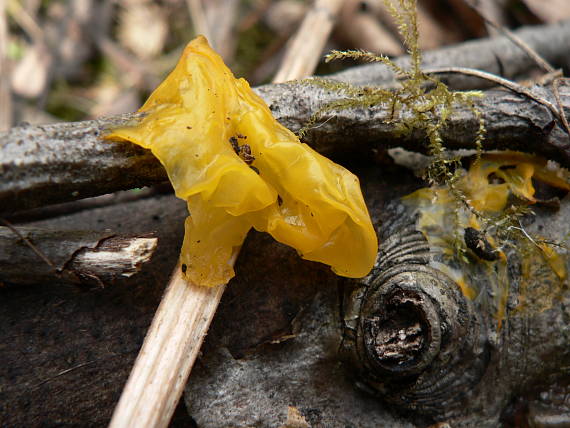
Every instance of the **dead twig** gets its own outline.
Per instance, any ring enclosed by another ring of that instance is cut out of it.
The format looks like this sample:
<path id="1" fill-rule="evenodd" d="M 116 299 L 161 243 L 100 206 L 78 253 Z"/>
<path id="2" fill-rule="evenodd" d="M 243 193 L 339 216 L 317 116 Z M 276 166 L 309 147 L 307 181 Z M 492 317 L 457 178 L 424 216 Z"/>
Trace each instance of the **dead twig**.
<path id="1" fill-rule="evenodd" d="M 527 54 L 506 37 L 489 38 L 469 41 L 427 52 L 423 56 L 423 67 L 432 67 L 455 66 L 460 64 L 464 67 L 483 70 L 497 74 L 509 79 L 514 79 L 533 70 L 536 64 Z M 554 64 L 564 64 L 568 63 L 566 48 L 570 42 L 570 21 L 546 26 L 524 27 L 513 32 L 532 49 L 539 53 L 548 62 Z M 392 72 L 385 65 L 377 63 L 353 68 L 331 75 L 335 79 L 361 85 L 376 85 L 388 82 L 394 77 Z M 481 81 L 474 85 L 474 79 L 459 79 L 459 74 L 450 84 L 454 89 L 481 89 Z M 396 59 L 395 63 L 402 68 L 407 68 L 409 64 L 409 56 L 403 56 Z"/>
<path id="2" fill-rule="evenodd" d="M 207 39 L 211 39 L 210 29 L 203 5 L 201 0 L 186 0 L 187 5 L 194 28 L 196 34 L 204 35 Z"/>
<path id="3" fill-rule="evenodd" d="M 6 3 L 7 11 L 14 20 L 27 34 L 35 43 L 42 41 L 45 39 L 44 31 L 36 21 L 19 2 L 11 0 L 2 0 Z"/>
<path id="4" fill-rule="evenodd" d="M 17 127 L 0 136 L 2 180 L 0 180 L 0 216 L 49 204 L 59 203 L 127 189 L 153 185 L 166 179 L 166 173 L 158 161 L 149 152 L 128 143 L 116 143 L 101 140 L 99 136 L 111 127 L 126 124 L 136 116 L 127 115 L 120 117 L 91 121 L 40 126 Z M 484 91 L 484 96 L 474 100 L 474 104 L 484 117 L 487 131 L 485 150 L 496 150 L 506 146 L 554 159 L 566 167 L 570 167 L 570 144 L 567 133 L 551 131 L 553 114 L 541 104 L 505 91 Z M 399 132 L 396 124 L 384 120 L 392 114 L 387 106 L 374 106 L 364 116 L 361 109 L 346 109 L 323 116 L 320 127 L 309 130 L 305 141 L 318 151 L 328 155 L 349 151 L 366 153 L 380 142 L 384 148 L 398 146 L 414 151 L 425 149 L 420 131 L 409 135 Z M 340 98 L 340 94 L 305 84 L 269 85 L 257 88 L 257 92 L 273 109 L 274 116 L 289 129 L 296 131 L 303 127 L 318 109 Z M 479 126 L 470 109 L 458 104 L 450 118 L 450 124 L 440 131 L 448 148 L 473 148 L 473 138 Z M 558 85 L 559 97 L 566 109 L 570 108 L 569 87 Z M 549 95 L 550 87 L 533 88 L 533 94 Z"/>
<path id="5" fill-rule="evenodd" d="M 489 81 L 513 91 L 547 107 L 555 117 L 557 117 L 562 123 L 566 122 L 563 112 L 558 109 L 549 101 L 535 94 L 529 89 L 512 81 L 490 73 L 479 70 L 462 67 L 445 67 L 441 68 L 432 68 L 424 69 L 423 72 L 427 74 L 438 74 L 457 73 L 475 77 Z M 566 129 L 568 131 L 567 126 Z"/>
<path id="6" fill-rule="evenodd" d="M 348 39 L 350 45 L 357 46 L 367 51 L 384 54 L 390 56 L 398 56 L 404 54 L 404 49 L 400 41 L 387 29 L 383 26 L 373 13 L 366 7 L 362 7 L 363 2 L 356 0 L 347 0 L 341 10 L 337 34 L 344 39 Z"/>
<path id="7" fill-rule="evenodd" d="M 9 222 L 7 220 L 0 218 L 0 221 L 18 237 L 23 241 L 24 241 L 29 248 L 42 260 L 51 268 L 54 273 L 55 273 L 57 269 L 51 261 L 39 248 L 34 245 L 32 241 L 25 236 L 16 228 Z"/>
<path id="8" fill-rule="evenodd" d="M 478 14 L 485 22 L 485 23 L 504 35 L 527 54 L 533 61 L 547 73 L 553 73 L 557 71 L 539 54 L 519 37 L 504 26 L 498 24 L 486 16 L 486 14 L 475 4 L 470 0 L 466 0 L 466 4 Z"/>
<path id="9" fill-rule="evenodd" d="M 318 63 L 325 44 L 328 39 L 344 0 L 316 0 L 313 6 L 306 16 L 297 32 L 290 42 L 282 62 L 279 70 L 273 80 L 274 83 L 281 82 L 307 77 L 313 73 Z"/>
<path id="10" fill-rule="evenodd" d="M 563 104 L 560 96 L 559 89 L 559 85 L 562 80 L 561 78 L 556 78 L 552 83 L 552 87 L 553 93 L 557 103 L 559 115 L 566 130 L 570 136 L 570 126 L 566 117 Z"/>
<path id="11" fill-rule="evenodd" d="M 2 175 L 0 182 L 0 215 L 67 201 L 80 199 L 121 190 L 151 185 L 166 179 L 166 173 L 158 161 L 147 151 L 126 143 L 113 143 L 101 140 L 101 135 L 114 126 L 122 126 L 140 117 L 135 114 L 82 122 L 16 127 L 5 133 L 0 133 L 0 168 Z M 570 149 L 566 133 L 548 132 L 552 116 L 542 105 L 514 99 L 511 93 L 490 91 L 474 102 L 485 118 L 488 138 L 485 149 L 492 150 L 508 145 L 519 150 L 536 153 L 556 160 L 565 166 L 570 166 Z M 394 124 L 384 123 L 388 113 L 379 106 L 362 115 L 360 111 L 350 110 L 341 111 L 323 126 L 308 133 L 306 142 L 322 153 L 329 155 L 346 151 L 366 150 L 381 141 L 384 147 L 397 145 L 413 150 L 421 150 L 421 135 L 406 136 L 395 132 Z M 283 124 L 294 131 L 300 129 L 319 108 L 339 98 L 339 94 L 300 84 L 270 85 L 255 88 L 259 95 L 272 107 L 274 116 Z M 493 72 L 498 63 L 493 55 L 491 61 L 485 54 L 490 51 L 503 50 L 510 65 L 506 70 L 508 76 L 516 77 L 535 64 L 519 48 L 509 49 L 512 44 L 508 39 L 498 38 L 466 43 L 426 54 L 427 65 L 440 67 L 452 63 L 462 63 Z M 568 53 L 564 40 L 570 39 L 570 22 L 564 24 L 520 30 L 521 37 L 548 58 L 563 62 L 567 61 Z M 472 120 L 472 113 L 459 105 L 454 111 L 451 125 L 442 130 L 442 136 L 450 148 L 471 148 L 478 124 Z M 333 76 L 357 84 L 372 79 L 377 83 L 393 81 L 393 73 L 375 63 L 354 68 Z M 479 87 L 488 82 L 457 74 L 466 85 Z M 559 86 L 562 103 L 568 108 L 567 87 Z M 407 58 L 397 59 L 398 64 L 405 67 Z"/>
<path id="12" fill-rule="evenodd" d="M 6 0 L 0 0 L 0 132 L 9 129 L 12 125 L 12 119 L 13 115 L 12 106 L 12 100 L 10 88 L 10 78 L 11 74 L 8 65 L 7 53 L 8 41 L 8 28 L 6 14 Z"/>
<path id="13" fill-rule="evenodd" d="M 115 66 L 126 74 L 130 85 L 134 85 L 143 89 L 149 90 L 157 86 L 159 82 L 158 78 L 153 72 L 147 64 L 136 58 L 108 37 L 104 35 L 93 32 L 91 35 L 97 47 L 115 64 Z"/>
<path id="14" fill-rule="evenodd" d="M 236 0 L 209 0 L 206 2 L 199 0 L 186 0 L 194 28 L 196 34 L 201 34 L 205 36 L 214 50 L 218 52 L 226 62 L 231 61 L 235 52 L 236 42 L 234 35 L 234 30 L 237 14 L 239 2 Z"/>

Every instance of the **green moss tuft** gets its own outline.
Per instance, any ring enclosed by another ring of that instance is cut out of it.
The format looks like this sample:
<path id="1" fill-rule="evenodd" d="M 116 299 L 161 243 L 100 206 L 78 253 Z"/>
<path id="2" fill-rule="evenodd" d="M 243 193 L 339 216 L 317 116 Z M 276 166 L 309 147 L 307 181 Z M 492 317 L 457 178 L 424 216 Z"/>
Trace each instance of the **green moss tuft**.
<path id="1" fill-rule="evenodd" d="M 387 57 L 359 50 L 333 51 L 326 57 L 326 61 L 350 59 L 362 61 L 383 63 L 393 71 L 399 85 L 395 90 L 377 87 L 360 87 L 341 82 L 319 78 L 303 80 L 301 84 L 314 85 L 343 96 L 319 109 L 299 132 L 301 138 L 326 114 L 344 109 L 363 108 L 380 105 L 388 107 L 391 112 L 389 121 L 402 133 L 410 133 L 417 129 L 424 130 L 427 136 L 426 145 L 431 161 L 425 172 L 425 178 L 435 194 L 448 194 L 450 198 L 444 198 L 446 206 L 441 215 L 445 230 L 439 235 L 431 230 L 425 232 L 435 241 L 444 246 L 448 266 L 455 266 L 458 272 L 468 272 L 482 269 L 494 285 L 493 298 L 499 325 L 505 312 L 509 286 L 505 250 L 516 251 L 521 257 L 526 270 L 530 272 L 530 260 L 534 263 L 542 257 L 544 269 L 533 268 L 535 272 L 550 271 L 550 275 L 560 279 L 567 274 L 555 265 L 560 262 L 559 256 L 551 250 L 551 244 L 529 235 L 522 226 L 521 218 L 532 212 L 525 201 L 511 205 L 500 212 L 479 212 L 466 195 L 464 176 L 465 172 L 458 157 L 452 156 L 445 147 L 440 133 L 457 105 L 468 106 L 479 122 L 479 129 L 473 140 L 476 153 L 472 166 L 481 161 L 482 147 L 485 136 L 485 125 L 481 112 L 474 106 L 474 98 L 484 96 L 478 91 L 461 92 L 451 90 L 436 78 L 424 73 L 421 68 L 422 57 L 418 42 L 419 38 L 416 11 L 416 0 L 384 0 L 400 31 L 410 57 L 410 66 L 405 70 Z M 480 261 L 466 245 L 464 230 L 472 225 L 476 225 L 482 236 L 488 238 L 503 256 L 499 261 Z M 437 188 L 446 188 L 448 193 L 437 193 Z M 426 201 L 427 206 L 434 206 L 435 200 Z M 475 296 L 481 294 L 482 290 L 476 290 Z"/>
<path id="2" fill-rule="evenodd" d="M 347 83 L 319 78 L 305 79 L 302 84 L 315 85 L 343 95 L 342 99 L 335 100 L 319 109 L 299 132 L 300 139 L 311 129 L 324 114 L 345 109 L 358 108 L 367 108 L 377 105 L 389 106 L 391 113 L 390 122 L 396 124 L 399 132 L 409 133 L 416 129 L 424 129 L 428 137 L 428 152 L 433 159 L 426 172 L 426 178 L 430 184 L 439 184 L 446 183 L 452 188 L 458 177 L 458 160 L 449 156 L 443 144 L 440 131 L 454 110 L 455 104 L 468 105 L 479 122 L 479 129 L 474 141 L 474 145 L 477 151 L 477 158 L 481 154 L 485 131 L 484 121 L 480 112 L 474 107 L 473 98 L 483 96 L 479 91 L 460 92 L 451 90 L 439 80 L 422 72 L 421 67 L 422 57 L 418 42 L 419 36 L 417 25 L 416 0 L 385 0 L 385 3 L 396 22 L 410 56 L 410 69 L 403 69 L 385 56 L 359 50 L 345 51 L 333 51 L 326 56 L 326 61 L 349 59 L 371 62 L 380 62 L 392 69 L 398 80 L 400 87 L 394 90 L 375 87 L 357 87 Z M 459 199 L 463 199 L 458 191 L 453 190 Z M 406 111 L 406 115 L 400 115 L 401 111 Z"/>

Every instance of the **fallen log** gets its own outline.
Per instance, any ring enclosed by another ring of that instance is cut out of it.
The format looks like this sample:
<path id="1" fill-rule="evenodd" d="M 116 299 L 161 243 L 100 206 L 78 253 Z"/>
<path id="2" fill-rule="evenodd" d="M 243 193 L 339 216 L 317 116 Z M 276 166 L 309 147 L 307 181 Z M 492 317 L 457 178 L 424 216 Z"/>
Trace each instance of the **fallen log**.
<path id="1" fill-rule="evenodd" d="M 239 426 L 279 426 L 285 422 L 289 406 L 294 406 L 311 425 L 332 427 L 357 426 L 365 428 L 387 425 L 397 428 L 429 425 L 426 416 L 410 421 L 413 412 L 397 413 L 385 401 L 359 391 L 354 385 L 349 364 L 340 365 L 338 351 L 343 337 L 341 327 L 347 318 L 338 305 L 346 285 L 326 267 L 300 259 L 293 249 L 280 245 L 266 235 L 253 232 L 246 242 L 236 265 L 237 276 L 229 284 L 190 379 L 185 400 L 192 417 L 200 427 Z M 7 327 L 0 330 L 0 355 L 0 423 L 11 426 L 33 426 L 48 421 L 63 421 L 70 425 L 107 425 L 141 344 L 179 251 L 186 206 L 171 195 L 99 208 L 96 216 L 79 213 L 42 223 L 41 227 L 59 227 L 63 223 L 77 227 L 117 229 L 119 220 L 127 233 L 155 229 L 162 245 L 146 268 L 153 274 L 140 277 L 132 287 L 111 287 L 92 293 L 80 293 L 76 287 L 0 287 L 0 324 Z M 497 333 L 496 324 L 484 332 L 492 345 L 486 373 L 466 391 L 452 382 L 445 394 L 466 393 L 465 408 L 441 407 L 441 415 L 449 415 L 466 426 L 499 426 L 498 419 L 515 411 L 523 421 L 541 421 L 551 412 L 562 420 L 568 411 L 543 406 L 558 389 L 567 393 L 568 369 L 568 293 L 567 289 L 549 310 L 523 313 L 514 310 L 519 296 L 515 283 L 502 329 Z M 388 226 L 390 219 L 405 223 L 411 221 L 397 200 L 422 184 L 409 170 L 390 165 L 370 166 L 358 171 L 371 214 L 385 244 L 397 237 L 399 225 Z M 562 200 L 559 212 L 543 209 L 534 218 L 533 230 L 547 236 L 562 236 L 568 233 L 569 217 L 568 200 Z M 480 362 L 475 355 L 463 355 L 463 368 Z M 441 366 L 444 350 L 434 360 L 433 371 Z M 406 335 L 401 342 L 405 345 L 413 338 Z M 69 413 L 70 402 L 77 411 Z"/>

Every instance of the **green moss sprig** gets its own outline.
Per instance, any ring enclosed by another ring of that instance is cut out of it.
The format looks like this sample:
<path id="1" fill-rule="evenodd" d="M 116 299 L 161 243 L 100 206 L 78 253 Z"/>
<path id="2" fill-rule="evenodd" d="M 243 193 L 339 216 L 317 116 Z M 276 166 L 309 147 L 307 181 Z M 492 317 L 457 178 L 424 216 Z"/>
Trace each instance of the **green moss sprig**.
<path id="1" fill-rule="evenodd" d="M 389 122 L 397 125 L 397 131 L 406 134 L 416 129 L 424 129 L 428 137 L 427 152 L 433 159 L 426 172 L 426 178 L 430 184 L 447 184 L 452 188 L 458 177 L 458 159 L 449 156 L 443 144 L 440 131 L 454 111 L 454 106 L 459 104 L 468 106 L 479 121 L 479 128 L 474 140 L 474 147 L 479 158 L 485 133 L 485 126 L 481 112 L 474 107 L 473 98 L 483 96 L 479 91 L 460 92 L 451 90 L 437 78 L 424 74 L 421 68 L 422 56 L 419 46 L 419 36 L 416 9 L 416 0 L 385 0 L 385 4 L 394 18 L 410 56 L 410 68 L 404 69 L 385 56 L 359 50 L 338 51 L 334 50 L 325 57 L 326 61 L 348 59 L 383 63 L 393 71 L 400 86 L 394 90 L 375 87 L 359 87 L 347 83 L 319 78 L 305 79 L 304 84 L 315 85 L 344 96 L 325 105 L 316 112 L 299 132 L 301 138 L 327 113 L 354 108 L 367 108 L 378 105 L 387 105 L 391 112 Z M 403 110 L 411 114 L 400 115 Z M 459 198 L 459 191 L 454 191 Z"/>
<path id="2" fill-rule="evenodd" d="M 482 154 L 482 147 L 485 136 L 485 123 L 481 112 L 475 107 L 474 99 L 483 95 L 480 91 L 454 92 L 433 75 L 424 74 L 421 67 L 422 57 L 419 42 L 416 8 L 416 0 L 383 0 L 395 20 L 410 57 L 410 67 L 402 67 L 387 57 L 360 50 L 333 51 L 326 56 L 326 61 L 350 59 L 366 62 L 378 62 L 386 65 L 394 74 L 399 87 L 392 89 L 377 87 L 362 87 L 329 79 L 315 78 L 304 80 L 302 84 L 315 85 L 331 92 L 339 94 L 339 98 L 321 107 L 301 130 L 299 134 L 301 138 L 325 115 L 348 109 L 382 106 L 387 108 L 390 113 L 387 121 L 395 126 L 398 133 L 407 134 L 417 129 L 425 131 L 426 138 L 426 151 L 432 157 L 423 177 L 433 189 L 444 185 L 452 196 L 449 208 L 453 213 L 448 211 L 454 224 L 450 226 L 449 244 L 452 258 L 465 269 L 469 266 L 475 268 L 474 259 L 467 248 L 464 237 L 465 219 L 472 215 L 479 226 L 482 235 L 490 238 L 499 251 L 510 249 L 519 253 L 525 266 L 530 266 L 530 261 L 541 259 L 535 254 L 545 254 L 544 247 L 540 246 L 543 240 L 529 235 L 523 228 L 521 219 L 533 212 L 524 201 L 512 205 L 499 213 L 484 213 L 477 211 L 462 189 L 461 181 L 464 171 L 459 158 L 450 154 L 445 147 L 441 132 L 457 105 L 467 106 L 479 123 L 479 129 L 473 139 L 475 154 L 473 162 L 479 162 Z M 500 314 L 504 314 L 509 285 L 505 259 L 494 263 L 487 263 L 497 286 L 495 303 Z M 546 269 L 552 275 L 555 269 Z"/>
<path id="3" fill-rule="evenodd" d="M 453 91 L 437 78 L 426 74 L 421 69 L 422 55 L 419 45 L 419 35 L 416 8 L 416 0 L 383 0 L 387 8 L 394 18 L 410 57 L 410 68 L 402 68 L 386 56 L 359 50 L 338 51 L 334 50 L 325 57 L 326 61 L 349 59 L 370 62 L 380 62 L 390 68 L 394 73 L 399 85 L 395 90 L 376 87 L 361 87 L 328 79 L 316 78 L 304 80 L 304 84 L 315 85 L 332 92 L 340 93 L 344 97 L 328 103 L 319 109 L 299 132 L 300 139 L 327 113 L 355 108 L 368 108 L 379 105 L 386 105 L 391 113 L 388 122 L 396 125 L 396 132 L 407 134 L 422 128 L 427 134 L 427 152 L 432 159 L 425 172 L 425 178 L 430 185 L 447 185 L 457 201 L 457 210 L 463 205 L 478 216 L 456 184 L 461 175 L 460 160 L 456 156 L 451 156 L 444 146 L 441 131 L 452 114 L 456 105 L 467 105 L 480 124 L 473 143 L 477 162 L 482 152 L 482 144 L 485 137 L 485 124 L 481 112 L 474 106 L 474 98 L 483 96 L 480 91 Z M 458 232 L 456 249 L 460 254 L 466 250 L 463 240 Z M 404 110 L 407 114 L 400 114 Z"/>

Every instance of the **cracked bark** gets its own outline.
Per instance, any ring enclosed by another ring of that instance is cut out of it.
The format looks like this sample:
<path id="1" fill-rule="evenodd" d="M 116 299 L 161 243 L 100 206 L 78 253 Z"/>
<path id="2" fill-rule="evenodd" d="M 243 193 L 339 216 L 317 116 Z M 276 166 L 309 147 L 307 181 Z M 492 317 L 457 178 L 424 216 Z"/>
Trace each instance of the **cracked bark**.
<path id="1" fill-rule="evenodd" d="M 137 119 L 136 113 L 91 121 L 38 126 L 20 126 L 0 135 L 2 181 L 0 185 L 0 214 L 8 213 L 157 183 L 166 179 L 165 171 L 150 152 L 130 144 L 104 141 L 101 136 L 109 129 Z M 476 106 L 481 110 L 486 121 L 487 135 L 485 149 L 507 148 L 538 153 L 570 167 L 570 140 L 551 113 L 543 106 L 525 97 L 503 91 L 488 91 L 482 99 L 476 100 Z M 369 109 L 352 109 L 335 113 L 332 117 L 324 116 L 322 122 L 308 133 L 306 141 L 317 150 L 327 155 L 366 150 L 371 148 L 400 146 L 415 151 L 424 151 L 423 136 L 419 131 L 406 136 L 396 133 L 394 125 L 383 122 L 390 116 L 386 108 L 377 106 Z M 532 66 L 531 60 L 517 46 L 507 47 L 512 43 L 503 37 L 470 42 L 426 54 L 426 66 L 459 65 L 482 69 L 512 78 L 527 72 Z M 298 130 L 318 108 L 340 96 L 315 87 L 293 83 L 258 87 L 257 91 L 270 107 L 278 120 L 293 131 Z M 566 48 L 570 42 L 570 21 L 553 26 L 522 29 L 518 33 L 526 42 L 549 60 L 559 65 L 570 64 L 570 56 Z M 478 125 L 470 110 L 459 106 L 442 134 L 449 148 L 470 148 Z M 331 77 L 355 83 L 389 83 L 392 77 L 380 64 L 357 67 Z M 570 89 L 562 84 L 560 91 L 565 110 L 570 110 Z M 548 87 L 536 89 L 540 94 L 552 102 L 553 97 Z M 493 51 L 501 54 L 499 63 Z M 403 63 L 408 59 L 402 58 L 397 61 Z"/>
<path id="2" fill-rule="evenodd" d="M 18 232 L 35 246 L 49 261 L 43 261 L 27 242 L 7 227 L 0 227 L 0 283 L 19 284 L 60 283 L 80 285 L 90 287 L 102 287 L 122 281 L 140 271 L 141 267 L 150 260 L 157 246 L 158 239 L 150 235 L 119 235 L 109 232 L 87 231 L 60 231 L 18 227 Z"/>

